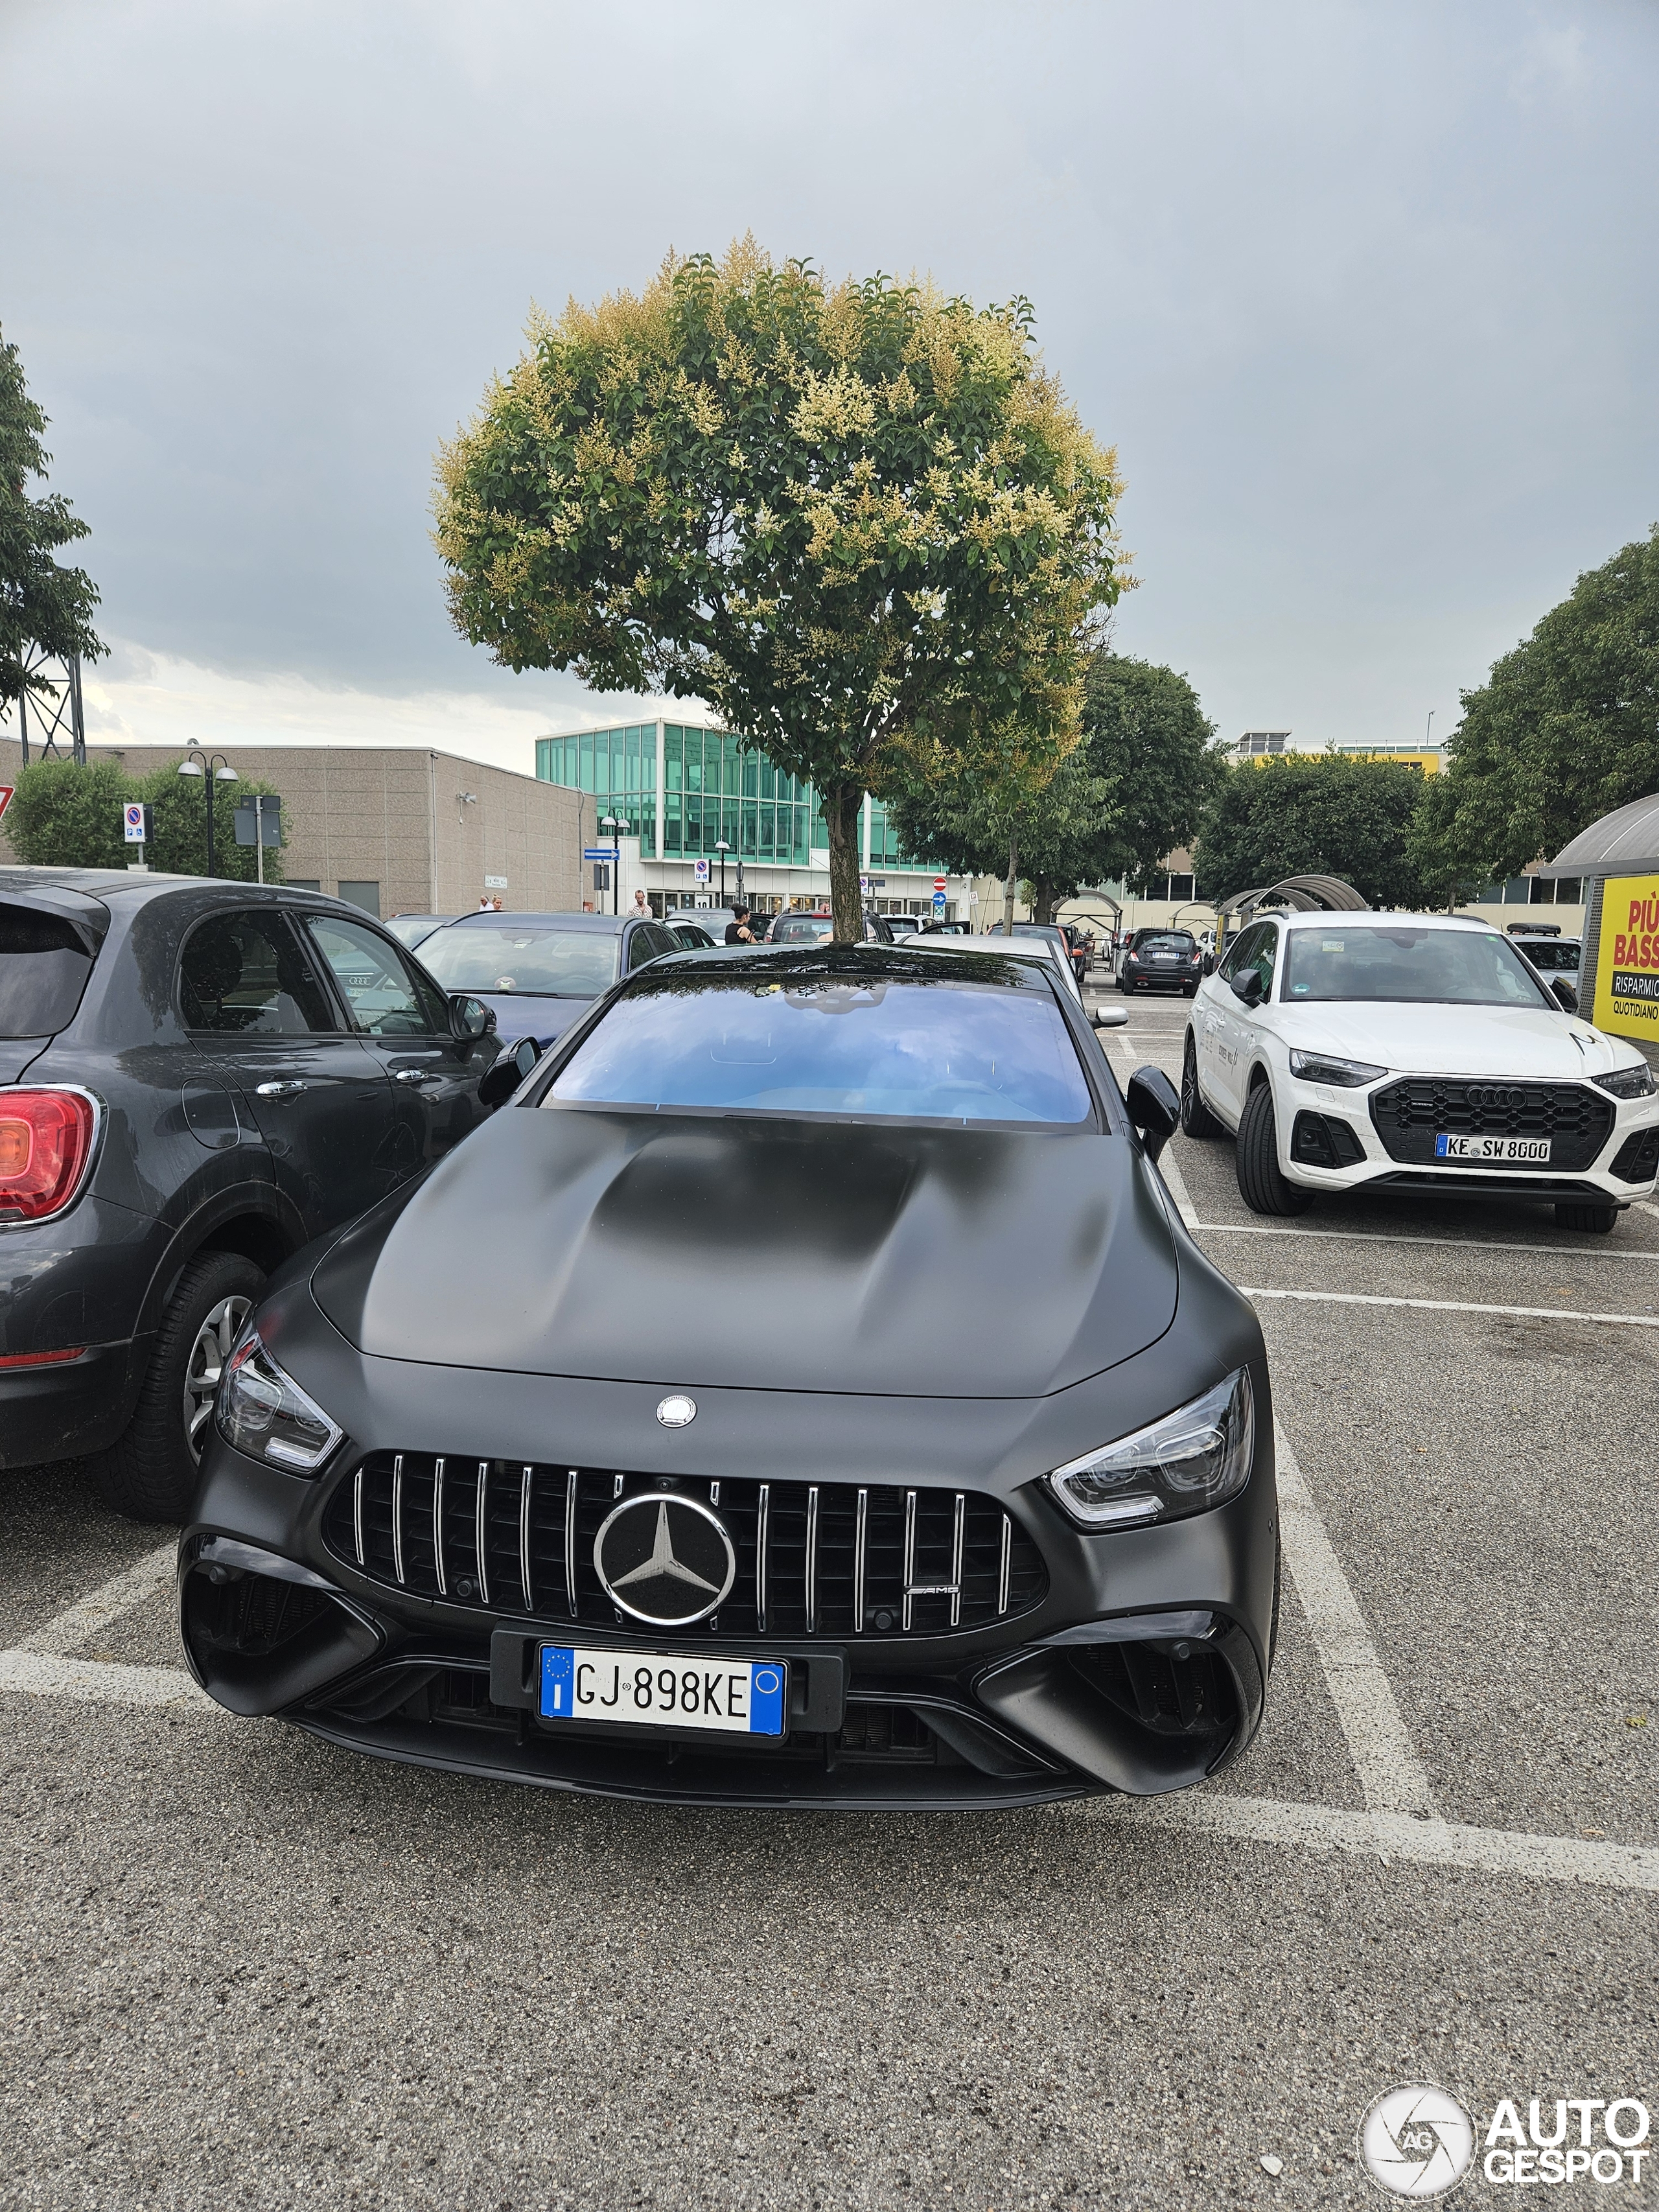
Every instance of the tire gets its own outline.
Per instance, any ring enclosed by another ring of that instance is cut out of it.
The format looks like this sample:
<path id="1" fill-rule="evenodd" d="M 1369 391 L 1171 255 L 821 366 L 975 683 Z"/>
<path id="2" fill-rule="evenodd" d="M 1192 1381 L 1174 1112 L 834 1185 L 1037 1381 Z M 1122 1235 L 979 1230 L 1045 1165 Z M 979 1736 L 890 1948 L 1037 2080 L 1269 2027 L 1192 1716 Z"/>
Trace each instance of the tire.
<path id="1" fill-rule="evenodd" d="M 1312 1192 L 1291 1183 L 1283 1175 L 1279 1164 L 1271 1089 L 1264 1080 L 1249 1093 L 1240 1123 L 1236 1146 L 1236 1164 L 1239 1191 L 1253 1212 L 1270 1216 L 1286 1216 L 1303 1213 L 1312 1202 Z"/>
<path id="2" fill-rule="evenodd" d="M 1182 1133 L 1190 1139 L 1200 1140 L 1218 1138 L 1225 1133 L 1224 1129 L 1204 1103 L 1198 1082 L 1194 1043 L 1189 1033 L 1186 1042 L 1180 1090 Z"/>
<path id="3" fill-rule="evenodd" d="M 224 1358 L 265 1280 L 261 1269 L 240 1255 L 209 1252 L 187 1261 L 166 1305 L 133 1418 L 121 1437 L 91 1464 L 92 1477 L 103 1500 L 114 1510 L 137 1521 L 178 1523 L 186 1516 L 198 1485 L 200 1453 L 211 1418 L 212 1396 Z"/>
<path id="4" fill-rule="evenodd" d="M 1117 980 L 1117 988 L 1121 994 L 1128 995 L 1128 985 L 1123 974 L 1120 972 Z"/>
<path id="5" fill-rule="evenodd" d="M 1554 1208 L 1556 1224 L 1562 1229 L 1596 1234 L 1610 1234 L 1615 1227 L 1620 1209 L 1614 1205 L 1600 1206 L 1588 1203 L 1560 1203 Z"/>

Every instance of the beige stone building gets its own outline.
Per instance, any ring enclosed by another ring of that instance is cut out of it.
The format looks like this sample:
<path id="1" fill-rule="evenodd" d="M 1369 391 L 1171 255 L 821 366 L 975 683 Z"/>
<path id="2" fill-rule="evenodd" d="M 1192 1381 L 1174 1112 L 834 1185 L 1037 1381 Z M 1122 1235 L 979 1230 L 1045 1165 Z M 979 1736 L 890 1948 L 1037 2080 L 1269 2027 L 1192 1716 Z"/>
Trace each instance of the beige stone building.
<path id="1" fill-rule="evenodd" d="M 581 905 L 582 794 L 526 775 L 425 749 L 327 746 L 230 746 L 226 756 L 242 775 L 270 784 L 283 799 L 284 880 L 343 897 L 386 919 L 402 912 L 460 913 L 477 909 L 483 896 L 499 896 L 508 912 L 574 910 Z M 93 754 L 123 757 L 130 771 L 141 775 L 184 755 L 161 748 L 93 749 Z M 20 757 L 15 740 L 0 741 L 0 786 L 14 782 Z M 235 786 L 218 787 L 222 837 L 232 838 Z M 0 860 L 15 858 L 0 816 Z M 592 801 L 588 799 L 586 831 L 592 835 Z"/>

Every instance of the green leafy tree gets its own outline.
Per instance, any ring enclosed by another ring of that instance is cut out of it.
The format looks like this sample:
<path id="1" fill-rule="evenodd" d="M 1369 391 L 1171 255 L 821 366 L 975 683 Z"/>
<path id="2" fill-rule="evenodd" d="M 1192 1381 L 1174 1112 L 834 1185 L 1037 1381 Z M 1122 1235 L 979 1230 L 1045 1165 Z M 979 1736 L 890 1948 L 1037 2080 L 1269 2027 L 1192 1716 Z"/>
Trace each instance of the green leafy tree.
<path id="1" fill-rule="evenodd" d="M 1601 567 L 1580 575 L 1570 596 L 1544 616 L 1529 637 L 1493 665 L 1486 684 L 1462 694 L 1462 720 L 1447 742 L 1448 767 L 1427 792 L 1416 850 L 1419 868 L 1438 883 L 1463 889 L 1521 872 L 1531 861 L 1553 854 L 1600 815 L 1659 789 L 1659 524 L 1644 538 L 1626 545 Z"/>
<path id="2" fill-rule="evenodd" d="M 124 867 L 133 856 L 123 842 L 122 809 L 137 794 L 119 761 L 94 757 L 82 766 L 68 758 L 36 761 L 19 771 L 15 795 L 3 823 L 18 859 L 27 865 L 87 867 Z"/>
<path id="3" fill-rule="evenodd" d="M 27 487 L 31 477 L 44 477 L 50 457 L 41 443 L 48 418 L 28 397 L 18 349 L 0 337 L 0 713 L 27 690 L 31 696 L 54 697 L 56 688 L 30 663 L 33 648 L 52 657 L 96 658 L 105 651 L 90 624 L 100 596 L 84 569 L 62 566 L 52 557 L 58 549 L 89 533 L 61 495 L 30 497 Z"/>
<path id="4" fill-rule="evenodd" d="M 1034 915 L 1048 921 L 1062 902 L 1086 884 L 1145 880 L 1195 833 L 1206 794 L 1224 771 L 1211 744 L 1214 733 L 1188 679 L 1169 669 L 1102 648 L 1091 654 L 1084 687 L 1081 743 L 1056 768 L 1010 748 L 992 763 L 976 753 L 946 763 L 931 781 L 916 781 L 891 803 L 906 848 L 942 861 L 954 871 L 1011 875 L 1017 865 L 1031 884 Z"/>
<path id="5" fill-rule="evenodd" d="M 1206 896 L 1218 899 L 1298 873 L 1325 873 L 1349 882 L 1373 905 L 1410 908 L 1422 904 L 1425 890 L 1413 854 L 1413 831 L 1425 789 L 1422 775 L 1403 763 L 1328 754 L 1276 756 L 1260 766 L 1246 760 L 1225 769 L 1205 812 L 1198 834 L 1196 863 Z"/>
<path id="6" fill-rule="evenodd" d="M 910 755 L 966 754 L 992 730 L 1016 724 L 1055 763 L 1075 738 L 1083 658 L 1095 617 L 1118 595 L 1115 457 L 1097 446 L 1035 354 L 1027 303 L 987 308 L 881 276 L 831 285 L 804 262 L 776 266 L 748 239 L 724 258 L 670 258 L 647 289 L 532 322 L 527 352 L 441 458 L 435 532 L 456 628 L 510 668 L 571 668 L 599 690 L 699 697 L 781 765 L 816 786 L 827 828 L 836 937 L 859 934 L 858 811 L 866 789 L 884 796 L 908 775 Z"/>
<path id="7" fill-rule="evenodd" d="M 123 811 L 126 804 L 143 800 L 152 807 L 153 839 L 143 857 L 159 873 L 206 874 L 205 804 L 203 781 L 179 776 L 172 760 L 139 778 L 128 775 L 119 761 L 94 757 L 83 766 L 60 758 L 37 762 L 21 771 L 5 824 L 18 858 L 27 865 L 125 868 L 138 854 L 124 841 Z M 215 857 L 217 878 L 252 882 L 257 875 L 257 853 L 235 843 L 234 814 L 236 800 L 271 790 L 264 781 L 244 780 L 216 789 Z M 282 881 L 281 848 L 270 848 L 264 857 L 266 882 Z"/>

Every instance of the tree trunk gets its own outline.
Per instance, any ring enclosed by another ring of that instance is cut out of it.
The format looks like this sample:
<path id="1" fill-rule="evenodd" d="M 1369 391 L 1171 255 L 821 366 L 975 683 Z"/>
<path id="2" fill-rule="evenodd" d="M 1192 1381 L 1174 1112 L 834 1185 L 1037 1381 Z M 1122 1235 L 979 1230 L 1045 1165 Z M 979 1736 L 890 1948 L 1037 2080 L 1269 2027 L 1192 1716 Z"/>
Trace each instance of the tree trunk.
<path id="1" fill-rule="evenodd" d="M 1008 871 L 1006 888 L 1004 934 L 1012 937 L 1018 884 L 1017 872 L 1018 853 L 1018 832 L 1017 825 L 1011 830 Z"/>
<path id="2" fill-rule="evenodd" d="M 1033 902 L 1033 920 L 1045 925 L 1054 924 L 1054 909 L 1058 902 L 1058 895 L 1052 879 L 1039 877 L 1032 880 Z"/>
<path id="3" fill-rule="evenodd" d="M 861 784 L 820 790 L 820 805 L 828 831 L 834 941 L 848 944 L 860 942 L 863 933 L 863 912 L 860 884 L 860 818 L 864 793 Z"/>

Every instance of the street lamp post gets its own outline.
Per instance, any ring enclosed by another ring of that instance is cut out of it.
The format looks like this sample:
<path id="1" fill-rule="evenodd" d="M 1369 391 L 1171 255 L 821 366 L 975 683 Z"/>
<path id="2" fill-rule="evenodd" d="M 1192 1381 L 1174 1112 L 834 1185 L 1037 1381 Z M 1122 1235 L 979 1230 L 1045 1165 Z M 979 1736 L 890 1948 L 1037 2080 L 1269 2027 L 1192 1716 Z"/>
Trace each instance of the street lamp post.
<path id="1" fill-rule="evenodd" d="M 720 901 L 723 908 L 726 901 L 726 857 L 731 848 L 723 838 L 717 841 L 715 849 L 720 854 Z"/>
<path id="2" fill-rule="evenodd" d="M 232 782 L 240 779 L 223 755 L 209 756 L 198 748 L 191 748 L 179 765 L 177 773 L 182 776 L 204 778 L 205 786 L 206 836 L 206 874 L 210 879 L 215 878 L 214 784 L 217 781 Z"/>
<path id="3" fill-rule="evenodd" d="M 603 818 L 600 827 L 611 832 L 613 846 L 612 885 L 613 894 L 613 916 L 618 913 L 620 836 L 630 827 L 626 818 L 607 816 Z"/>

